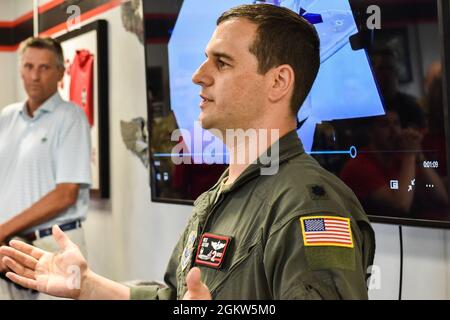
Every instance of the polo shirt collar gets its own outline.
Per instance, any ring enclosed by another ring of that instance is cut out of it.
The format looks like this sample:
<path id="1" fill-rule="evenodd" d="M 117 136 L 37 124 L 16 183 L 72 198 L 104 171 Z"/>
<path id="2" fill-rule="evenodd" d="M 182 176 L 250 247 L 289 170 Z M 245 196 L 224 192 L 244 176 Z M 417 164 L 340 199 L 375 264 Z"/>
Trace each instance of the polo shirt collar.
<path id="1" fill-rule="evenodd" d="M 58 91 L 57 91 L 49 98 L 34 112 L 34 117 L 32 118 L 37 118 L 40 114 L 54 111 L 57 106 L 63 102 L 63 100 L 60 95 Z M 25 101 L 21 110 L 20 111 L 21 114 L 24 115 L 29 118 L 29 115 L 27 111 L 27 102 Z"/>

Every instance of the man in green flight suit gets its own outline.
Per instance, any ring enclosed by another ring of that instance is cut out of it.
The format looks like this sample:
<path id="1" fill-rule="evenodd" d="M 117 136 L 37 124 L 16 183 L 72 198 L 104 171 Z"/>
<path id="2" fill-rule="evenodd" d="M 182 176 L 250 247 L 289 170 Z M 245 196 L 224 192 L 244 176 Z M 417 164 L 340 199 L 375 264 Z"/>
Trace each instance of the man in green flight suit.
<path id="1" fill-rule="evenodd" d="M 314 27 L 298 15 L 288 9 L 265 4 L 239 6 L 226 11 L 218 20 L 217 27 L 206 49 L 206 59 L 193 76 L 193 82 L 201 87 L 200 121 L 203 128 L 210 130 L 222 138 L 228 149 L 231 158 L 229 167 L 216 184 L 196 200 L 192 216 L 170 259 L 165 276 L 166 285 L 129 288 L 93 273 L 77 248 L 56 225 L 52 231 L 62 250 L 55 255 L 16 241 L 10 242 L 10 247 L 2 247 L 3 261 L 11 270 L 6 276 L 19 284 L 54 295 L 78 299 L 330 299 L 367 299 L 366 271 L 373 261 L 375 246 L 374 234 L 367 217 L 353 192 L 334 175 L 321 168 L 315 160 L 305 153 L 296 132 L 298 110 L 309 93 L 320 66 L 319 39 Z M 79 286 L 68 285 L 72 273 L 64 272 L 74 265 L 79 267 Z M 245 161 L 237 161 L 244 155 Z M 247 151 L 257 148 L 252 154 Z"/>

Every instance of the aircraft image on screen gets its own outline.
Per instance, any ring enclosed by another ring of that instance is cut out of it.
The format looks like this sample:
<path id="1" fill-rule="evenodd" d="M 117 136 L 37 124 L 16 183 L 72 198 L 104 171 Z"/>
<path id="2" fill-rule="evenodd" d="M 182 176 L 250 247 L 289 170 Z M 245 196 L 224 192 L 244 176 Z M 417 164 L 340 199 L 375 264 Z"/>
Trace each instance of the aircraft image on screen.
<path id="1" fill-rule="evenodd" d="M 199 87 L 191 82 L 192 75 L 205 59 L 204 50 L 216 26 L 216 21 L 220 14 L 230 8 L 241 4 L 266 3 L 286 7 L 296 12 L 315 26 L 321 39 L 321 65 L 319 73 L 310 94 L 300 109 L 298 118 L 302 125 L 298 132 L 307 152 L 311 151 L 316 124 L 327 121 L 383 115 L 384 110 L 365 50 L 352 50 L 349 40 L 350 36 L 357 33 L 357 27 L 348 0 L 292 0 L 254 1 L 232 0 L 184 0 L 168 45 L 171 106 L 176 118 L 179 128 L 191 132 L 202 130 L 197 121 L 199 113 Z M 194 163 L 201 163 L 201 157 L 194 157 Z M 201 135 L 190 135 L 196 139 L 202 139 Z M 192 141 L 192 144 L 203 143 L 200 141 Z"/>

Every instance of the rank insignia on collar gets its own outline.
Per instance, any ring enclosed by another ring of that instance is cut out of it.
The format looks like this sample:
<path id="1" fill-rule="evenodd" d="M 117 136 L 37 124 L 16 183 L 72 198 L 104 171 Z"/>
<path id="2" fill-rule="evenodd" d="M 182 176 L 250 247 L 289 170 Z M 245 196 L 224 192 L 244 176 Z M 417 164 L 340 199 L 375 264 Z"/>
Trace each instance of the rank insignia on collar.
<path id="1" fill-rule="evenodd" d="M 216 235 L 210 233 L 206 233 L 201 236 L 198 248 L 195 261 L 196 265 L 206 266 L 212 268 L 218 269 L 222 266 L 225 256 L 227 249 L 231 241 L 231 237 Z"/>

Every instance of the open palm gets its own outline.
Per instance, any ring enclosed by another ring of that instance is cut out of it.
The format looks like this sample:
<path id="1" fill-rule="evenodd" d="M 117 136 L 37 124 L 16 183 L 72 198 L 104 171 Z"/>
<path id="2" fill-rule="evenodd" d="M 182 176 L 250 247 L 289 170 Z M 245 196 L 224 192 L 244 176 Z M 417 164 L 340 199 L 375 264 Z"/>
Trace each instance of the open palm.
<path id="1" fill-rule="evenodd" d="M 4 246 L 0 249 L 0 253 L 4 255 L 3 262 L 12 270 L 5 275 L 17 284 L 55 296 L 75 299 L 79 297 L 81 290 L 81 282 L 87 271 L 87 263 L 81 252 L 75 244 L 55 225 L 53 228 L 53 236 L 60 247 L 60 251 L 53 253 L 47 252 L 20 241 L 12 240 L 9 247 Z"/>

